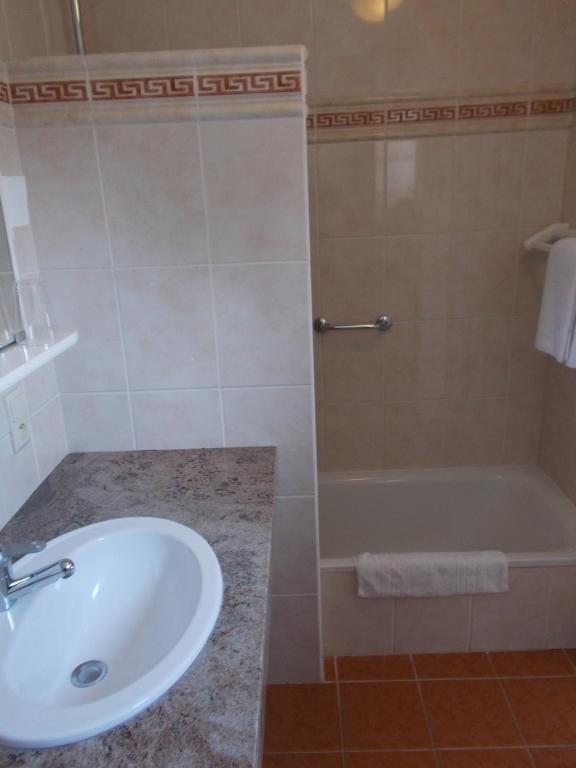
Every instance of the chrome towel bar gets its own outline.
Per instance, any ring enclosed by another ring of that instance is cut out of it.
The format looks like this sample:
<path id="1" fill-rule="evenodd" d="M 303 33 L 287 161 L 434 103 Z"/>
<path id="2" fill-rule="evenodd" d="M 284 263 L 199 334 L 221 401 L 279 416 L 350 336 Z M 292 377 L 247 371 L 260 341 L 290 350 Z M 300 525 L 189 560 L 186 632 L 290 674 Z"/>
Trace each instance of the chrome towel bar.
<path id="1" fill-rule="evenodd" d="M 387 315 L 380 315 L 374 323 L 367 324 L 347 325 L 342 325 L 334 324 L 327 319 L 322 317 L 319 317 L 314 320 L 313 326 L 315 331 L 319 333 L 324 333 L 328 331 L 345 330 L 353 330 L 374 329 L 382 331 L 388 331 L 392 326 L 392 318 Z"/>

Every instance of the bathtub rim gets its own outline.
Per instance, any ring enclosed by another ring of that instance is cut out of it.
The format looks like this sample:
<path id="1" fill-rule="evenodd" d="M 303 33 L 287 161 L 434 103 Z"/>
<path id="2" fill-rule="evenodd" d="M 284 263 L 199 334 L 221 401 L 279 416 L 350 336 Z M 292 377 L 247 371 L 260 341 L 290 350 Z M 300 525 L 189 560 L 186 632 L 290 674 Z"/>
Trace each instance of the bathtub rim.
<path id="1" fill-rule="evenodd" d="M 541 467 L 526 465 L 489 465 L 487 466 L 453 467 L 371 470 L 331 471 L 319 473 L 318 482 L 319 490 L 322 485 L 330 483 L 344 483 L 368 481 L 377 482 L 402 482 L 418 478 L 434 476 L 439 480 L 456 475 L 463 477 L 493 477 L 505 474 L 534 478 L 547 485 L 550 491 L 563 505 L 571 507 L 575 516 L 574 523 L 576 527 L 576 506 L 561 489 L 554 480 L 547 475 Z M 576 546 L 568 546 L 562 549 L 539 552 L 523 552 L 505 553 L 509 568 L 544 567 L 559 567 L 576 566 Z M 320 573 L 342 573 L 355 571 L 353 558 L 320 558 Z"/>

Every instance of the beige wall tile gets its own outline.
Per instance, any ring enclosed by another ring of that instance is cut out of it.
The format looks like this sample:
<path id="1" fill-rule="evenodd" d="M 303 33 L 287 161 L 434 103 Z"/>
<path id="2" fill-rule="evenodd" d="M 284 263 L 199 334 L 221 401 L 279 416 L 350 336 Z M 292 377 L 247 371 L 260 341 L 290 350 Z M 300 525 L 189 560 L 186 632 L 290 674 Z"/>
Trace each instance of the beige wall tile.
<path id="1" fill-rule="evenodd" d="M 384 234 L 385 228 L 386 191 L 385 185 L 386 175 L 386 142 L 376 141 L 374 142 L 361 142 L 322 144 L 318 146 L 318 184 L 319 224 L 320 236 L 325 237 Z"/>
<path id="2" fill-rule="evenodd" d="M 479 317 L 502 316 L 510 314 L 513 306 L 516 268 L 519 247 L 517 231 L 479 231 L 466 233 L 455 233 L 452 239 L 452 249 L 449 260 L 449 317 Z"/>
<path id="3" fill-rule="evenodd" d="M 403 322 L 395 324 L 390 331 L 386 333 L 382 349 L 383 360 L 382 379 L 382 390 L 387 400 L 406 400 L 443 397 L 445 388 L 446 356 L 446 323 L 442 320 L 432 320 L 423 322 Z"/>
<path id="4" fill-rule="evenodd" d="M 447 328 L 446 378 L 446 395 L 450 398 L 493 397 L 505 396 L 508 379 L 508 357 L 510 330 L 509 320 L 505 318 L 473 319 L 449 320 Z"/>
<path id="5" fill-rule="evenodd" d="M 363 323 L 372 321 L 385 311 L 384 303 L 385 241 L 381 238 L 342 238 L 319 241 L 315 263 L 317 300 L 315 310 L 335 322 L 346 323 Z"/>
<path id="6" fill-rule="evenodd" d="M 511 465 L 538 465 L 543 407 L 543 402 L 536 401 L 532 398 L 515 395 L 508 398 L 506 431 L 503 455 L 503 463 Z"/>
<path id="7" fill-rule="evenodd" d="M 423 599 L 404 599 L 396 601 L 396 615 L 394 651 L 399 653 L 416 652 L 431 652 L 466 651 L 468 647 L 468 633 L 470 606 L 470 598 L 458 596 L 445 598 Z"/>
<path id="8" fill-rule="evenodd" d="M 421 400 L 414 402 L 405 402 L 387 403 L 385 411 L 385 468 L 423 468 L 445 466 L 444 412 L 441 402 L 436 400 Z"/>
<path id="9" fill-rule="evenodd" d="M 50 0 L 41 4 L 41 8 L 44 18 L 46 37 L 46 46 L 49 55 L 57 55 L 76 54 L 77 52 L 69 0 Z"/>
<path id="10" fill-rule="evenodd" d="M 317 169 L 318 164 L 317 155 L 318 150 L 316 144 L 308 144 L 307 148 L 308 170 L 308 193 L 309 207 L 310 229 L 310 235 L 312 240 L 316 239 L 319 235 L 318 212 L 318 192 Z"/>
<path id="11" fill-rule="evenodd" d="M 37 0 L 4 0 L 7 23 L 10 40 L 11 54 L 12 58 L 16 59 L 37 56 L 46 56 L 48 52 L 46 37 L 40 6 Z"/>
<path id="12" fill-rule="evenodd" d="M 454 224 L 457 229 L 476 229 L 501 228 L 518 226 L 519 222 L 525 135 L 521 133 L 499 133 L 459 136 L 456 140 L 456 176 L 454 194 Z"/>
<path id="13" fill-rule="evenodd" d="M 158 50 L 165 50 L 169 47 L 166 26 L 166 10 L 163 2 L 156 0 L 95 0 L 82 0 L 82 18 L 84 42 L 87 53 L 94 54 L 98 53 Z"/>
<path id="14" fill-rule="evenodd" d="M 457 88 L 458 68 L 460 9 L 460 0 L 436 0 L 432 3 L 428 0 L 402 0 L 394 10 L 390 10 L 383 25 L 382 59 L 383 65 L 378 75 L 378 84 L 387 91 L 418 92 L 448 91 Z"/>
<path id="15" fill-rule="evenodd" d="M 472 89 L 496 89 L 519 90 L 527 88 L 530 82 L 531 70 L 531 50 L 535 19 L 535 0 L 463 0 L 461 36 L 462 44 L 460 60 L 460 88 L 464 91 Z"/>
<path id="16" fill-rule="evenodd" d="M 560 220 L 562 211 L 565 172 L 567 159 L 569 131 L 565 130 L 541 131 L 527 133 L 525 138 L 526 144 L 522 191 L 521 221 L 523 225 L 538 228 Z"/>
<path id="17" fill-rule="evenodd" d="M 322 403 L 335 403 L 375 401 L 381 398 L 383 355 L 383 348 L 386 343 L 385 334 L 376 332 L 352 331 L 344 333 L 329 333 L 322 337 Z"/>
<path id="18" fill-rule="evenodd" d="M 394 613 L 394 599 L 364 599 L 357 597 L 355 575 L 351 573 L 323 573 L 322 578 L 323 655 L 376 655 L 389 653 L 393 651 Z"/>
<path id="19" fill-rule="evenodd" d="M 538 321 L 537 317 L 521 317 L 510 319 L 510 368 L 509 393 L 511 397 L 518 397 L 540 404 L 543 399 L 546 385 L 548 366 L 548 357 L 534 347 Z"/>
<path id="20" fill-rule="evenodd" d="M 454 141 L 452 137 L 397 140 L 389 141 L 387 145 L 387 231 L 391 234 L 412 234 L 420 232 L 441 232 L 450 229 L 452 213 L 452 186 L 454 175 Z"/>
<path id="21" fill-rule="evenodd" d="M 501 463 L 505 431 L 506 403 L 505 399 L 484 399 L 480 400 L 467 400 L 443 401 L 446 436 L 446 457 L 448 466 L 492 465 Z"/>
<path id="22" fill-rule="evenodd" d="M 238 0 L 242 46 L 264 46 L 294 44 L 300 44 L 310 47 L 312 42 L 312 17 L 310 0 L 292 0 L 288 3 L 272 3 L 268 0 Z"/>
<path id="23" fill-rule="evenodd" d="M 384 419 L 384 406 L 379 403 L 348 403 L 335 405 L 324 405 L 322 410 L 323 414 L 323 451 L 321 468 L 326 471 L 360 469 L 375 469 L 382 466 L 385 440 Z"/>
<path id="24" fill-rule="evenodd" d="M 417 235 L 386 238 L 386 256 L 385 287 L 384 291 L 385 299 L 384 309 L 395 321 L 419 319 L 443 318 L 447 316 L 450 249 L 451 240 L 449 235 Z"/>
<path id="25" fill-rule="evenodd" d="M 554 569 L 538 568 L 514 568 L 509 571 L 509 591 L 501 594 L 487 595 L 480 595 L 473 597 L 471 644 L 471 650 L 513 650 L 545 648 L 549 572 Z"/>
<path id="26" fill-rule="evenodd" d="M 515 295 L 514 315 L 539 315 L 541 301 L 547 263 L 546 254 L 535 251 L 527 252 L 521 247 L 518 252 L 517 281 Z M 524 233 L 528 236 L 535 233 L 533 229 Z"/>
<path id="27" fill-rule="evenodd" d="M 576 130 L 572 130 L 569 137 L 567 153 L 563 207 L 562 220 L 570 222 L 576 226 Z"/>
<path id="28" fill-rule="evenodd" d="M 380 18 L 373 23 L 367 22 L 355 13 L 353 4 L 348 0 L 311 0 L 314 23 L 314 43 L 315 47 L 317 96 L 346 96 L 355 98 L 382 93 L 381 77 L 385 66 L 385 58 L 383 50 L 384 34 L 384 19 Z M 371 62 L 371 66 L 366 66 L 367 61 Z"/>
<path id="29" fill-rule="evenodd" d="M 240 46 L 240 38 L 237 8 L 235 0 L 163 0 L 166 4 L 168 47 L 173 50 L 230 47 Z"/>
<path id="30" fill-rule="evenodd" d="M 534 37 L 532 57 L 531 87 L 535 89 L 560 89 L 574 87 L 576 75 L 576 49 L 573 44 L 576 33 L 576 3 L 572 0 L 537 0 L 535 24 L 536 33 Z"/>

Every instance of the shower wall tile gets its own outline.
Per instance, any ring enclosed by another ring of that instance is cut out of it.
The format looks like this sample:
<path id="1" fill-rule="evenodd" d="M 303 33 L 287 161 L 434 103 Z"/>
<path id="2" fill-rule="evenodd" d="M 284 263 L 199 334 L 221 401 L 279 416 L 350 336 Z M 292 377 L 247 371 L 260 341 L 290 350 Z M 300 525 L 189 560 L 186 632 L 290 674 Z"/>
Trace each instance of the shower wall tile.
<path id="1" fill-rule="evenodd" d="M 236 47 L 240 45 L 239 25 L 235 7 L 229 0 L 165 0 L 167 23 L 168 47 L 173 50 Z"/>
<path id="2" fill-rule="evenodd" d="M 448 466 L 496 465 L 502 463 L 502 455 L 505 431 L 506 402 L 504 398 L 443 401 L 446 436 L 446 458 Z"/>
<path id="3" fill-rule="evenodd" d="M 489 229 L 517 227 L 520 221 L 522 180 L 522 169 L 524 154 L 524 133 L 491 133 L 457 137 L 456 144 L 454 199 L 454 227 L 458 230 Z"/>
<path id="4" fill-rule="evenodd" d="M 531 50 L 534 26 L 536 0 L 484 0 L 480 3 L 475 0 L 462 0 L 462 19 L 461 36 L 466 43 L 461 50 L 459 79 L 461 90 L 492 89 L 522 90 L 529 86 L 531 73 L 531 57 L 526 53 Z"/>
<path id="5" fill-rule="evenodd" d="M 412 400 L 441 398 L 445 391 L 447 342 L 446 323 L 442 320 L 430 320 L 423 322 L 401 322 L 393 326 L 393 331 L 383 333 L 382 346 L 383 363 L 382 370 L 382 391 L 386 400 Z"/>
<path id="6" fill-rule="evenodd" d="M 41 7 L 37 0 L 4 0 L 5 17 L 9 33 L 12 58 L 24 58 L 38 56 L 46 56 L 48 52 L 42 19 Z"/>
<path id="7" fill-rule="evenodd" d="M 31 128 L 18 130 L 18 141 L 24 174 L 26 178 L 31 221 L 38 252 L 39 266 L 44 269 L 62 268 L 107 267 L 110 262 L 93 132 L 91 127 L 58 127 L 54 128 Z"/>
<path id="8" fill-rule="evenodd" d="M 386 213 L 386 143 L 381 141 L 320 144 L 317 149 L 318 167 L 319 232 L 321 237 L 337 237 L 384 234 Z"/>
<path id="9" fill-rule="evenodd" d="M 166 269 L 127 269 L 116 272 L 129 388 L 135 390 L 210 387 L 218 384 L 215 334 L 212 318 L 209 271 L 207 267 L 177 267 Z"/>
<path id="10" fill-rule="evenodd" d="M 307 260 L 308 248 L 308 235 L 301 226 L 294 226 L 294 222 L 307 221 L 306 172 L 302 130 L 300 118 L 284 118 L 253 120 L 217 121 L 201 124 L 201 135 L 206 181 L 206 192 L 212 259 L 217 263 Z"/>
<path id="11" fill-rule="evenodd" d="M 384 426 L 385 404 L 377 402 L 368 403 L 342 403 L 335 405 L 323 405 L 321 411 L 323 450 L 320 456 L 320 469 L 325 471 L 329 470 L 342 471 L 358 469 L 377 469 L 382 466 L 385 447 L 385 433 Z"/>
<path id="12" fill-rule="evenodd" d="M 241 38 L 241 46 L 263 46 L 276 45 L 303 44 L 310 50 L 312 46 L 312 10 L 310 0 L 293 0 L 289 3 L 274 4 L 266 0 L 238 0 L 239 15 Z"/>
<path id="13" fill-rule="evenodd" d="M 131 399 L 134 422 L 136 449 L 153 450 L 219 447 L 223 445 L 222 423 L 219 394 L 217 390 L 188 390 L 174 391 L 132 392 Z"/>
<path id="14" fill-rule="evenodd" d="M 386 343 L 382 334 L 370 334 L 360 331 L 351 331 L 343 334 L 329 333 L 319 338 L 322 374 L 321 402 L 326 403 L 346 403 L 378 400 L 381 394 L 384 357 L 383 348 Z"/>
<path id="15" fill-rule="evenodd" d="M 387 231 L 391 234 L 413 234 L 421 232 L 441 232 L 450 230 L 452 223 L 452 207 L 454 176 L 454 154 L 455 140 L 451 137 L 439 137 L 435 138 L 394 140 L 387 142 Z"/>
<path id="16" fill-rule="evenodd" d="M 83 30 L 86 50 L 90 53 L 128 52 L 154 50 L 165 50 L 169 47 L 166 26 L 166 9 L 163 2 L 154 0 L 82 0 L 82 12 Z"/>
<path id="17" fill-rule="evenodd" d="M 97 128 L 98 145 L 101 160 L 104 194 L 115 266 L 154 266 L 202 264 L 208 261 L 204 216 L 201 170 L 196 125 L 192 122 L 103 126 Z"/>
<path id="18" fill-rule="evenodd" d="M 576 50 L 572 44 L 574 31 L 576 27 L 576 3 L 572 0 L 537 0 L 536 5 L 535 27 L 539 33 L 533 37 L 533 46 L 531 82 L 533 88 L 565 89 L 573 87 L 576 68 Z"/>
<path id="19" fill-rule="evenodd" d="M 309 265 L 305 263 L 218 266 L 213 272 L 222 384 L 226 386 L 238 386 L 292 384 L 311 384 L 308 294 L 307 290 Z"/>
<path id="20" fill-rule="evenodd" d="M 340 322 L 367 322 L 367 318 L 374 319 L 384 312 L 386 260 L 386 242 L 384 238 L 378 237 L 348 238 L 344 238 L 320 240 L 313 254 L 313 266 L 315 273 L 316 308 L 318 313 Z"/>
<path id="21" fill-rule="evenodd" d="M 421 401 L 387 403 L 385 407 L 384 421 L 385 441 L 384 466 L 391 469 L 423 468 L 442 467 L 446 465 L 444 415 L 442 402 L 437 400 L 419 400 Z"/>
<path id="22" fill-rule="evenodd" d="M 564 186 L 564 171 L 567 163 L 569 130 L 556 130 L 554 131 L 540 131 L 527 133 L 525 137 L 526 144 L 523 179 L 521 220 L 522 224 L 537 229 L 561 220 Z"/>
<path id="23" fill-rule="evenodd" d="M 447 329 L 446 395 L 450 398 L 474 398 L 506 396 L 508 382 L 508 370 L 510 326 L 508 319 L 503 318 L 448 320 Z"/>

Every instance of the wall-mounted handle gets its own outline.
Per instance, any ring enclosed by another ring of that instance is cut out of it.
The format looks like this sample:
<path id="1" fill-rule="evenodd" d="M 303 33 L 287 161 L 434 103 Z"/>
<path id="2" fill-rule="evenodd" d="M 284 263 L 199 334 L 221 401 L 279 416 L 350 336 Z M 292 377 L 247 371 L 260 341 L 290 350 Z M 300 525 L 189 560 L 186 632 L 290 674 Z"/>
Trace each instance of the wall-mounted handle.
<path id="1" fill-rule="evenodd" d="M 387 315 L 380 315 L 374 323 L 367 324 L 347 325 L 342 325 L 334 324 L 327 319 L 322 317 L 315 318 L 313 326 L 315 331 L 319 333 L 324 333 L 328 331 L 345 330 L 355 330 L 374 329 L 382 331 L 388 331 L 392 326 L 392 318 Z"/>

